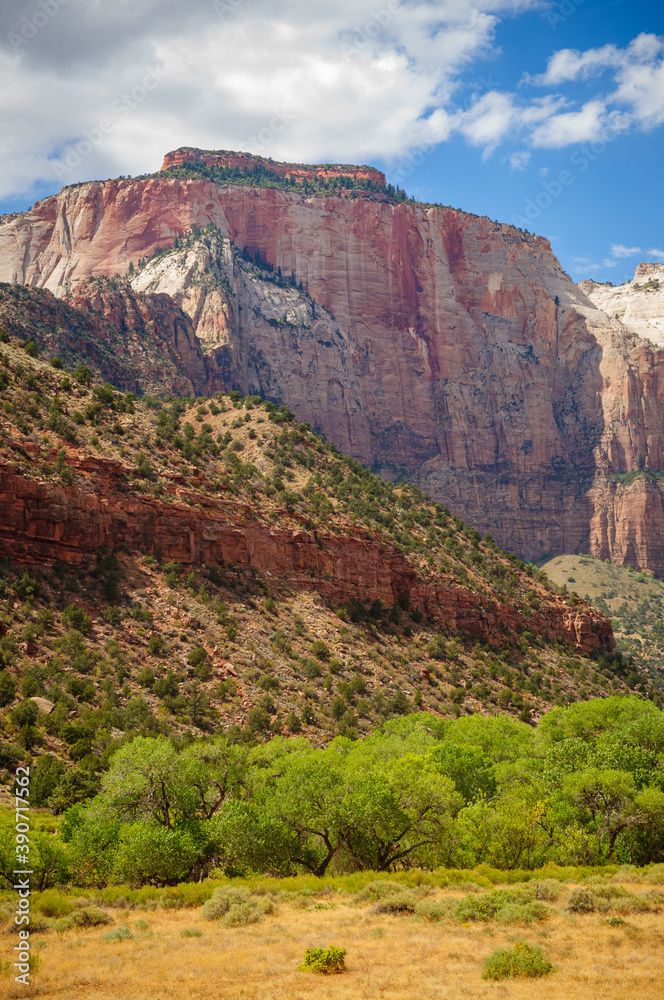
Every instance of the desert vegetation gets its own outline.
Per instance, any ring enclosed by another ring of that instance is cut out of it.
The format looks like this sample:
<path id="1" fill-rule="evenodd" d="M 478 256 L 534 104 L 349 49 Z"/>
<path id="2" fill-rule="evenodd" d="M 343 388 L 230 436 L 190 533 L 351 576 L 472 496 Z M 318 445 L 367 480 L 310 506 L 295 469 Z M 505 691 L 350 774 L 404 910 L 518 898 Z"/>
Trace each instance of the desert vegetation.
<path id="1" fill-rule="evenodd" d="M 249 879 L 157 889 L 132 890 L 121 887 L 84 893 L 46 892 L 34 899 L 35 968 L 32 987 L 46 993 L 66 983 L 70 990 L 94 1000 L 146 997 L 159 982 L 159 996 L 192 1000 L 199 997 L 252 998 L 332 997 L 347 1000 L 365 995 L 407 1000 L 419 994 L 437 999 L 502 995 L 504 985 L 512 996 L 529 1000 L 536 997 L 613 1000 L 630 993 L 648 1000 L 660 996 L 662 929 L 661 925 L 662 875 L 658 867 L 638 870 L 609 865 L 600 871 L 551 867 L 534 873 L 500 873 L 485 866 L 474 871 L 403 872 L 382 877 L 370 872 L 335 878 Z M 210 900 L 234 899 L 235 914 L 229 921 L 229 909 L 210 915 Z M 17 997 L 12 979 L 0 977 L 0 996 Z M 524 898 L 536 901 L 543 900 L 536 916 L 523 913 Z M 501 893 L 505 904 L 496 913 L 482 901 Z M 579 908 L 578 899 L 593 901 L 593 908 Z"/>

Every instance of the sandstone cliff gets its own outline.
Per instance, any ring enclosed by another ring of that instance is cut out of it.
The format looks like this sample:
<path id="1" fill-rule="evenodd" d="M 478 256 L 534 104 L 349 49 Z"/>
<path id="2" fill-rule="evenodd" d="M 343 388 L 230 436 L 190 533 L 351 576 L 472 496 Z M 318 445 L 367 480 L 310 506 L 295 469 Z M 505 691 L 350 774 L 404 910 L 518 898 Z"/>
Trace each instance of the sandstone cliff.
<path id="1" fill-rule="evenodd" d="M 595 305 L 609 315 L 619 320 L 629 329 L 641 337 L 650 341 L 658 347 L 664 347 L 664 264 L 643 262 L 636 269 L 633 280 L 618 286 L 587 280 L 579 282 L 579 287 Z"/>
<path id="2" fill-rule="evenodd" d="M 664 549 L 658 534 L 664 513 L 658 477 L 627 483 L 615 475 L 663 470 L 661 352 L 602 311 L 563 273 L 547 241 L 494 222 L 445 208 L 212 182 L 205 178 L 154 177 L 74 186 L 0 226 L 0 279 L 48 288 L 57 296 L 80 295 L 78 285 L 95 275 L 120 275 L 197 227 L 214 227 L 218 236 L 165 253 L 139 270 L 132 279 L 134 290 L 145 296 L 166 295 L 186 312 L 204 350 L 207 388 L 235 387 L 282 401 L 343 448 L 389 478 L 409 478 L 511 550 L 531 558 L 578 549 L 664 573 Z M 183 372 L 196 385 L 185 361 Z"/>

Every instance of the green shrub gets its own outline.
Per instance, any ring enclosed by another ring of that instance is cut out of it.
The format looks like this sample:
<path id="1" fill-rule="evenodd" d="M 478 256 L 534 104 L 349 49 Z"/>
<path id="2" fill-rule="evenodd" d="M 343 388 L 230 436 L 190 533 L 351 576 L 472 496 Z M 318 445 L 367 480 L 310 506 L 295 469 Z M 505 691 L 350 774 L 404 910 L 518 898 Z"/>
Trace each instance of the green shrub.
<path id="1" fill-rule="evenodd" d="M 656 885 L 664 885 L 664 863 L 660 863 L 652 866 L 643 876 L 644 881 L 649 884 Z"/>
<path id="2" fill-rule="evenodd" d="M 189 938 L 197 938 L 203 936 L 203 932 L 198 928 L 183 928 L 180 933 L 182 937 Z"/>
<path id="3" fill-rule="evenodd" d="M 537 900 L 525 904 L 513 903 L 503 906 L 496 914 L 496 919 L 503 924 L 522 923 L 529 923 L 548 919 L 553 912 L 552 908 L 545 903 Z"/>
<path id="4" fill-rule="evenodd" d="M 223 886 L 215 889 L 213 896 L 202 906 L 201 917 L 207 920 L 220 920 L 225 926 L 240 926 L 258 922 L 262 920 L 266 914 L 274 912 L 274 905 L 271 900 L 263 898 L 258 899 L 252 895 L 248 889 L 241 887 Z"/>
<path id="5" fill-rule="evenodd" d="M 593 894 L 586 889 L 582 888 L 578 888 L 573 890 L 568 899 L 567 908 L 570 912 L 583 914 L 584 913 L 591 913 L 595 911 L 596 907 L 596 902 Z"/>
<path id="6" fill-rule="evenodd" d="M 485 960 L 483 974 L 483 978 L 487 980 L 498 980 L 517 977 L 534 978 L 550 974 L 554 968 L 552 964 L 543 957 L 540 947 L 530 945 L 524 942 L 517 942 L 512 949 L 499 948 Z"/>
<path id="7" fill-rule="evenodd" d="M 67 920 L 71 927 L 95 927 L 109 924 L 113 922 L 113 919 L 107 911 L 93 905 L 91 905 L 74 910 L 69 916 Z M 117 930 L 123 930 L 121 927 Z"/>
<path id="8" fill-rule="evenodd" d="M 74 910 L 75 906 L 72 900 L 62 895 L 55 890 L 48 890 L 40 894 L 34 894 L 32 906 L 45 917 L 54 918 L 68 917 Z"/>
<path id="9" fill-rule="evenodd" d="M 12 677 L 4 670 L 0 675 L 0 707 L 5 707 L 13 701 L 16 693 L 16 685 Z"/>
<path id="10" fill-rule="evenodd" d="M 135 938 L 129 927 L 123 926 L 117 928 L 103 936 L 103 941 L 106 942 L 122 941 Z"/>
<path id="11" fill-rule="evenodd" d="M 414 894 L 406 889 L 402 889 L 398 892 L 387 896 L 376 903 L 371 911 L 378 914 L 383 913 L 395 914 L 415 912 L 417 900 Z"/>
<path id="12" fill-rule="evenodd" d="M 332 654 L 326 643 L 322 640 L 315 640 L 311 647 L 311 651 L 316 658 L 323 662 L 328 662 Z"/>
<path id="13" fill-rule="evenodd" d="M 74 629 L 84 634 L 88 633 L 92 624 L 92 618 L 86 614 L 83 609 L 78 606 L 73 602 L 62 612 L 61 619 L 63 626 Z"/>
<path id="14" fill-rule="evenodd" d="M 326 949 L 318 948 L 305 949 L 304 960 L 297 967 L 297 971 L 318 973 L 322 974 L 339 973 L 345 971 L 345 963 L 346 949 L 330 946 Z"/>
<path id="15" fill-rule="evenodd" d="M 415 912 L 417 916 L 427 921 L 434 922 L 449 918 L 452 914 L 454 906 L 454 900 L 444 900 L 435 902 L 427 900 L 417 901 L 415 908 Z"/>
<path id="16" fill-rule="evenodd" d="M 403 886 L 399 883 L 387 880 L 375 880 L 366 885 L 364 888 L 357 893 L 355 901 L 360 904 L 367 901 L 376 903 L 388 897 L 393 896 L 403 891 Z"/>

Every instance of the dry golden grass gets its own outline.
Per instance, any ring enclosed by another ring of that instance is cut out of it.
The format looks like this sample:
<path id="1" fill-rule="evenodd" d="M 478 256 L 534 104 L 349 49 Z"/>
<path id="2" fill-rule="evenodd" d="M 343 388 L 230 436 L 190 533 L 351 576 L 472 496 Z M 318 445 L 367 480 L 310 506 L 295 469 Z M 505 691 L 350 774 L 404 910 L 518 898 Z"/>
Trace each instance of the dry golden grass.
<path id="1" fill-rule="evenodd" d="M 374 915 L 367 906 L 338 903 L 328 910 L 299 910 L 284 905 L 263 923 L 232 929 L 198 919 L 199 910 L 114 911 L 115 926 L 130 926 L 135 939 L 104 943 L 108 928 L 43 935 L 40 968 L 28 990 L 8 976 L 0 981 L 0 997 L 49 996 L 70 1000 L 273 1000 L 465 1000 L 496 997 L 529 1000 L 660 1000 L 664 994 L 664 915 L 650 914 L 627 917 L 627 927 L 610 927 L 600 915 L 577 917 L 560 912 L 545 924 L 527 926 L 430 924 L 405 916 Z M 481 977 L 483 961 L 497 946 L 509 946 L 517 939 L 540 945 L 557 968 L 545 979 L 486 982 Z M 333 944 L 347 949 L 347 973 L 327 977 L 295 972 L 306 948 Z M 202 937 L 183 937 L 181 931 L 196 927 L 202 931 Z M 138 920 L 149 920 L 149 931 L 134 928 Z"/>

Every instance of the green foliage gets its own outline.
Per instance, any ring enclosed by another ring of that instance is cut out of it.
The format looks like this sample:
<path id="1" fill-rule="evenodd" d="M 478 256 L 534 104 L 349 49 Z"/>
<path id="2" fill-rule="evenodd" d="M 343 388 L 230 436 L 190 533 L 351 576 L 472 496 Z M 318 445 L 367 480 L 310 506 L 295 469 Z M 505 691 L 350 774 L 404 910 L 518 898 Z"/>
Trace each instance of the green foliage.
<path id="1" fill-rule="evenodd" d="M 75 630 L 83 634 L 87 634 L 90 630 L 92 623 L 91 617 L 86 614 L 83 609 L 74 603 L 66 607 L 61 616 L 61 620 L 64 626 Z"/>
<path id="2" fill-rule="evenodd" d="M 306 948 L 303 961 L 297 966 L 297 970 L 303 972 L 310 972 L 322 974 L 340 973 L 345 971 L 346 949 L 330 946 L 326 949 L 320 948 Z"/>
<path id="3" fill-rule="evenodd" d="M 134 938 L 134 936 L 130 929 L 126 926 L 121 926 L 109 932 L 103 936 L 103 941 L 108 943 L 125 941 L 126 940 L 130 940 Z"/>
<path id="4" fill-rule="evenodd" d="M 331 652 L 327 644 L 322 640 L 315 640 L 311 647 L 311 651 L 316 658 L 323 662 L 329 661 L 331 654 Z"/>
<path id="5" fill-rule="evenodd" d="M 274 911 L 274 906 L 267 898 L 260 899 L 252 895 L 248 889 L 239 887 L 224 886 L 215 889 L 212 896 L 204 905 L 201 912 L 201 918 L 208 920 L 220 920 L 225 926 L 241 926 L 259 922 L 263 919 L 266 914 Z"/>
<path id="6" fill-rule="evenodd" d="M 533 946 L 525 942 L 518 942 L 510 949 L 498 948 L 485 960 L 483 974 L 483 978 L 487 980 L 499 980 L 511 978 L 534 978 L 548 975 L 554 971 L 554 967 L 542 954 L 540 946 Z"/>
<path id="7" fill-rule="evenodd" d="M 0 674 L 0 707 L 5 707 L 10 704 L 14 700 L 16 693 L 16 683 L 9 673 L 3 670 Z"/>

